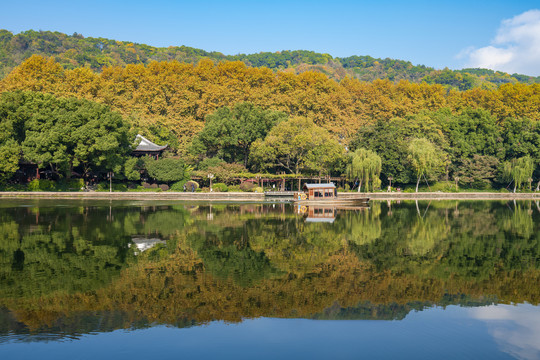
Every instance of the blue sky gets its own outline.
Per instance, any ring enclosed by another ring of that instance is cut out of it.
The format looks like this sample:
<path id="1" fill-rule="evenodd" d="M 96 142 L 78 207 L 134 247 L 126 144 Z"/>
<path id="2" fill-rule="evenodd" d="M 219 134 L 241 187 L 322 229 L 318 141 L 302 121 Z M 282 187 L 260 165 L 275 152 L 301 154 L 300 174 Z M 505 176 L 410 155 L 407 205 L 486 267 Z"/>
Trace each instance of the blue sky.
<path id="1" fill-rule="evenodd" d="M 158 46 L 184 45 L 231 54 L 302 49 L 328 53 L 334 56 L 369 55 L 376 57 L 401 59 L 438 68 L 458 68 L 477 65 L 538 76 L 540 72 L 540 31 L 535 35 L 540 22 L 540 14 L 530 10 L 540 9 L 539 1 L 457 1 L 448 2 L 426 1 L 282 1 L 218 1 L 208 0 L 203 2 L 162 0 L 146 1 L 135 0 L 127 1 L 58 1 L 29 0 L 22 2 L 11 2 L 0 5 L 0 27 L 16 33 L 30 29 L 59 31 L 69 34 L 77 32 L 87 37 L 103 37 Z"/>

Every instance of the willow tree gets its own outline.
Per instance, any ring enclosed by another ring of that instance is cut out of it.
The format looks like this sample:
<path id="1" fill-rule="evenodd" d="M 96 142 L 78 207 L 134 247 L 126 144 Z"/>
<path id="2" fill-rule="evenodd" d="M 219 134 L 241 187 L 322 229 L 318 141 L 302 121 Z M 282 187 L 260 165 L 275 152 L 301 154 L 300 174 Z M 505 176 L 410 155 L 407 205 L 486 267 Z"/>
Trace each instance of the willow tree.
<path id="1" fill-rule="evenodd" d="M 505 178 L 514 181 L 514 194 L 517 188 L 521 188 L 521 185 L 526 182 L 531 178 L 533 173 L 535 169 L 535 165 L 533 159 L 528 155 L 523 157 L 506 161 L 503 166 L 503 174 Z"/>
<path id="2" fill-rule="evenodd" d="M 419 183 L 422 176 L 424 177 L 433 175 L 442 168 L 443 164 L 442 157 L 435 145 L 425 138 L 412 139 L 408 148 L 408 159 L 414 170 L 417 176 L 416 192 L 418 192 Z"/>
<path id="3" fill-rule="evenodd" d="M 350 155 L 350 160 L 346 170 L 346 175 L 349 180 L 353 180 L 358 179 L 359 183 L 358 190 L 359 193 L 365 180 L 365 187 L 366 193 L 370 188 L 370 184 L 372 191 L 376 186 L 380 185 L 380 180 L 379 178 L 382 166 L 381 158 L 374 152 L 363 148 L 359 148 Z"/>

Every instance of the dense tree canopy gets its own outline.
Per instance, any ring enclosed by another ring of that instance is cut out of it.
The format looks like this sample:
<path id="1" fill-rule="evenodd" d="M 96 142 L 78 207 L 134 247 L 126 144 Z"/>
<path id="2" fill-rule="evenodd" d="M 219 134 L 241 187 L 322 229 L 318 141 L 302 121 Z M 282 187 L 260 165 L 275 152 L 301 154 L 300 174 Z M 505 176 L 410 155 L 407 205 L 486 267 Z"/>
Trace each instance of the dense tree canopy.
<path id="1" fill-rule="evenodd" d="M 502 162 L 529 155 L 534 164 L 533 180 L 539 178 L 540 140 L 540 84 L 529 85 L 506 83 L 497 88 L 460 91 L 438 84 L 380 81 L 369 83 L 346 77 L 338 83 L 324 74 L 308 71 L 298 74 L 284 71 L 274 72 L 267 68 L 251 68 L 240 62 L 224 62 L 217 64 L 203 59 L 195 65 L 172 61 L 104 68 L 100 74 L 85 68 L 66 69 L 52 59 L 33 56 L 14 69 L 0 84 L 0 93 L 15 90 L 30 90 L 48 93 L 61 97 L 85 98 L 106 105 L 122 114 L 134 130 L 157 142 L 169 142 L 173 154 L 196 166 L 218 158 L 228 163 L 239 163 L 251 170 L 263 169 L 344 174 L 346 169 L 342 161 L 322 161 L 323 165 L 303 164 L 296 169 L 278 166 L 276 161 L 270 161 L 269 148 L 251 157 L 250 152 L 266 142 L 271 127 L 285 118 L 304 118 L 326 131 L 327 137 L 354 151 L 359 148 L 375 151 L 382 159 L 381 180 L 386 183 L 389 176 L 398 184 L 414 183 L 417 177 L 407 158 L 409 142 L 415 138 L 425 138 L 434 144 L 445 161 L 443 174 L 445 179 L 456 179 L 463 185 L 485 188 L 501 180 Z M 91 147 L 101 149 L 99 154 L 89 153 L 86 146 L 80 148 L 71 163 L 67 155 L 71 148 L 63 140 L 65 133 L 71 133 L 69 120 L 64 127 L 67 116 L 60 116 L 57 126 L 41 141 L 39 124 L 29 120 L 29 112 L 20 111 L 2 126 L 30 157 L 29 161 L 45 163 L 54 171 L 61 173 L 78 164 L 80 173 L 89 172 L 91 162 L 102 172 L 119 166 L 100 166 L 111 161 L 106 154 L 116 155 L 99 145 Z M 4 176 L 11 175 L 17 152 L 11 146 L 2 163 Z M 85 127 L 76 134 L 78 141 L 83 142 L 105 133 Z M 14 111 L 19 101 L 13 97 L 0 111 Z M 26 118 L 33 127 L 25 147 L 26 133 Z M 317 157 L 321 159 L 333 151 L 326 151 Z"/>
<path id="2" fill-rule="evenodd" d="M 404 118 L 395 118 L 388 121 L 381 121 L 360 128 L 355 138 L 350 144 L 352 149 L 363 147 L 377 152 L 382 157 L 382 178 L 393 177 L 397 183 L 411 183 L 417 179 L 407 159 L 410 139 L 424 137 L 435 144 L 441 156 L 446 158 L 444 165 L 445 178 L 455 180 L 465 186 L 483 189 L 489 187 L 494 183 L 501 182 L 502 176 L 500 164 L 508 160 L 529 155 L 539 164 L 540 158 L 538 153 L 540 136 L 539 122 L 530 120 L 526 118 L 518 119 L 509 118 L 501 122 L 484 110 L 468 108 L 456 114 L 447 109 L 430 112 L 425 112 Z M 536 172 L 534 178 L 539 177 Z"/>
<path id="3" fill-rule="evenodd" d="M 32 92 L 17 92 L 15 93 L 3 93 L 0 99 L 0 126 L 12 135 L 8 138 L 0 141 L 5 153 L 7 146 L 11 148 L 3 162 L 7 162 L 15 157 L 18 146 L 22 149 L 22 155 L 25 160 L 35 163 L 42 168 L 48 168 L 59 176 L 69 177 L 76 168 L 85 176 L 90 170 L 120 172 L 126 155 L 130 153 L 132 141 L 127 124 L 118 113 L 111 112 L 107 106 L 88 101 L 71 98 L 57 98 L 51 95 Z"/>
<path id="4" fill-rule="evenodd" d="M 242 163 L 247 167 L 251 144 L 258 139 L 263 139 L 273 126 L 287 118 L 285 113 L 268 110 L 264 110 L 249 103 L 238 103 L 231 109 L 228 107 L 222 107 L 206 117 L 205 126 L 193 142 L 193 149 L 195 153 L 201 153 L 210 158 L 217 156 L 229 162 L 237 162 Z"/>
<path id="5" fill-rule="evenodd" d="M 288 116 L 305 116 L 348 143 L 360 127 L 378 120 L 389 120 L 395 117 L 405 118 L 426 111 L 435 111 L 446 107 L 455 115 L 469 108 L 486 109 L 500 124 L 510 117 L 519 118 L 527 117 L 536 123 L 540 118 L 537 110 L 540 106 L 540 85 L 505 84 L 494 90 L 475 89 L 466 91 L 449 91 L 440 85 L 418 84 L 402 81 L 396 84 L 389 81 L 378 80 L 371 83 L 364 83 L 352 78 L 345 78 L 339 83 L 322 74 L 308 71 L 297 75 L 286 72 L 274 73 L 267 68 L 250 68 L 240 62 L 225 62 L 216 65 L 208 60 L 200 61 L 196 66 L 175 62 L 152 62 L 147 65 L 129 65 L 125 67 L 106 67 L 100 74 L 84 68 L 66 70 L 50 59 L 34 56 L 25 61 L 0 82 L 0 91 L 21 89 L 43 91 L 62 96 L 73 96 L 90 99 L 107 104 L 124 115 L 130 117 L 138 129 L 151 139 L 160 135 L 163 130 L 178 139 L 177 150 L 185 154 L 193 138 L 202 130 L 206 116 L 225 106 L 231 108 L 236 104 L 247 101 L 261 108 L 285 112 Z"/>
<path id="6" fill-rule="evenodd" d="M 6 141 L 0 142 L 0 181 L 4 180 L 12 176 L 16 172 L 19 167 L 20 153 L 20 145 L 13 139 L 7 139 Z"/>
<path id="7" fill-rule="evenodd" d="M 340 167 L 344 159 L 344 148 L 325 130 L 314 124 L 311 120 L 303 118 L 294 118 L 276 125 L 264 140 L 259 139 L 252 145 L 252 160 L 262 168 L 267 169 L 271 168 L 280 169 L 297 174 L 301 171 L 312 172 L 321 172 L 328 175 L 332 170 Z"/>

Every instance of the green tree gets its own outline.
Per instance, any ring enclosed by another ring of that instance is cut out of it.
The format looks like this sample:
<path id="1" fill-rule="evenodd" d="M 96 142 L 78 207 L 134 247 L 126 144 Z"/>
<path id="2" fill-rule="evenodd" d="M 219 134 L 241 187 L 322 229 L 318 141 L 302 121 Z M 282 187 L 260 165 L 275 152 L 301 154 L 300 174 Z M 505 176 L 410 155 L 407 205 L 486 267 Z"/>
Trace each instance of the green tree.
<path id="1" fill-rule="evenodd" d="M 346 175 L 348 179 L 353 181 L 357 179 L 359 180 L 358 192 L 360 192 L 362 184 L 365 180 L 365 190 L 370 191 L 370 183 L 372 191 L 376 186 L 380 185 L 380 181 L 379 177 L 382 165 L 381 158 L 373 151 L 361 148 L 350 154 L 349 158 L 349 162 L 346 169 Z"/>
<path id="2" fill-rule="evenodd" d="M 408 148 L 411 138 L 417 138 L 424 137 L 436 145 L 441 149 L 446 149 L 448 145 L 439 125 L 432 118 L 431 113 L 423 113 L 405 118 L 395 118 L 388 121 L 381 120 L 371 125 L 364 126 L 359 129 L 355 138 L 350 144 L 350 149 L 364 148 L 376 152 L 381 158 L 382 162 L 381 177 L 384 179 L 392 176 L 396 183 L 406 184 L 415 181 L 416 177 L 408 159 Z"/>
<path id="3" fill-rule="evenodd" d="M 112 112 L 106 107 L 96 103 L 88 102 L 83 102 L 73 115 L 83 119 L 82 124 L 74 130 L 71 141 L 74 143 L 73 156 L 73 166 L 78 166 L 82 167 L 84 177 L 92 170 L 97 171 L 120 172 L 125 159 L 132 150 L 132 141 L 133 135 L 129 130 L 128 125 L 118 113 Z"/>
<path id="4" fill-rule="evenodd" d="M 206 173 L 204 177 L 209 173 L 214 175 L 216 181 L 220 181 L 227 184 L 232 184 L 234 178 L 237 178 L 243 174 L 249 173 L 243 165 L 234 163 L 229 164 L 225 163 L 221 163 L 214 166 L 209 167 L 202 173 Z"/>
<path id="5" fill-rule="evenodd" d="M 140 180 L 141 176 L 141 172 L 145 169 L 144 159 L 136 157 L 130 157 L 125 161 L 124 168 L 124 175 L 127 179 L 132 181 L 136 181 Z"/>
<path id="6" fill-rule="evenodd" d="M 453 71 L 446 68 L 441 71 L 435 71 L 430 74 L 422 79 L 422 81 L 431 84 L 440 84 L 452 88 L 457 89 L 462 91 L 472 89 L 475 85 L 475 77 L 469 74 L 465 73 L 461 73 Z"/>
<path id="7" fill-rule="evenodd" d="M 86 176 L 91 170 L 98 171 L 119 171 L 126 155 L 130 152 L 132 142 L 127 123 L 123 119 L 120 114 L 113 112 L 106 106 L 89 101 L 72 98 L 58 98 L 48 94 L 28 92 L 3 93 L 0 103 L 0 122 L 2 130 L 7 130 L 9 138 L 21 145 L 24 158 L 37 164 L 42 168 L 48 167 L 59 176 L 65 175 L 69 178 L 75 167 Z M 0 138 L 0 144 L 4 142 Z"/>
<path id="8" fill-rule="evenodd" d="M 20 111 L 21 107 L 26 101 L 27 95 L 21 92 L 17 92 L 11 93 L 7 92 L 0 95 L 0 181 L 3 181 L 11 177 L 19 168 L 19 161 L 21 157 L 21 143 L 24 139 L 25 133 L 25 122 L 32 114 L 28 111 Z"/>
<path id="9" fill-rule="evenodd" d="M 500 127 L 496 122 L 496 118 L 490 115 L 487 111 L 480 109 L 468 109 L 463 111 L 459 114 L 452 114 L 448 109 L 443 109 L 430 115 L 440 127 L 448 142 L 448 146 L 445 150 L 448 152 L 450 163 L 449 173 L 454 173 L 454 175 L 474 163 L 478 163 L 478 158 L 474 159 L 475 156 L 487 156 L 491 159 L 494 158 L 499 161 L 503 161 L 505 154 L 505 149 Z"/>
<path id="10" fill-rule="evenodd" d="M 273 126 L 287 118 L 285 113 L 269 110 L 265 110 L 250 103 L 238 103 L 233 108 L 225 107 L 220 108 L 213 113 L 207 116 L 205 126 L 201 133 L 193 140 L 192 150 L 196 153 L 203 153 L 208 157 L 218 156 L 229 162 L 242 162 L 247 168 L 251 144 L 256 140 L 264 138 Z"/>
<path id="11" fill-rule="evenodd" d="M 264 141 L 260 139 L 253 143 L 251 151 L 252 160 L 262 168 L 280 168 L 294 174 L 304 171 L 329 173 L 333 170 L 340 167 L 344 159 L 344 149 L 339 142 L 331 137 L 328 131 L 314 124 L 311 120 L 304 118 L 293 118 L 285 122 L 282 122 L 272 129 Z"/>
<path id="12" fill-rule="evenodd" d="M 514 182 L 514 188 L 513 192 L 515 193 L 517 188 L 521 188 L 521 185 L 531 179 L 536 166 L 532 158 L 528 155 L 523 157 L 504 162 L 503 167 L 503 174 L 505 178 Z"/>
<path id="13" fill-rule="evenodd" d="M 484 156 L 475 154 L 472 158 L 467 158 L 462 161 L 462 166 L 454 173 L 459 180 L 459 182 L 468 186 L 479 189 L 485 189 L 489 187 L 492 181 L 497 175 L 497 169 L 500 163 L 498 159 L 492 156 Z"/>
<path id="14" fill-rule="evenodd" d="M 12 176 L 19 168 L 20 152 L 20 146 L 14 139 L 9 139 L 3 143 L 0 143 L 0 182 L 5 180 Z"/>
<path id="15" fill-rule="evenodd" d="M 436 174 L 442 168 L 443 164 L 442 157 L 439 150 L 428 140 L 424 138 L 416 139 L 412 140 L 408 148 L 409 156 L 408 154 L 408 159 L 417 176 L 416 192 L 418 192 L 419 183 L 422 176 L 431 176 Z"/>
<path id="16" fill-rule="evenodd" d="M 147 156 L 144 160 L 146 170 L 149 176 L 157 181 L 169 183 L 189 179 L 191 167 L 185 164 L 183 160 L 171 158 L 165 158 L 157 160 Z"/>

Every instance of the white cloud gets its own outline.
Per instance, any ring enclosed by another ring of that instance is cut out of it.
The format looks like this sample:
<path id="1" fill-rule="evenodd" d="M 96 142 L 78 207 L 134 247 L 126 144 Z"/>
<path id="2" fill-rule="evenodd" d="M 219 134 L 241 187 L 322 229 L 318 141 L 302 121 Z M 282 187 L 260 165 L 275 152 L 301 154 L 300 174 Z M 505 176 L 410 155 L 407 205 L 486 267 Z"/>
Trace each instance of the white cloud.
<path id="1" fill-rule="evenodd" d="M 498 343 L 502 351 L 503 351 L 518 359 L 540 359 L 540 308 L 527 304 L 521 304 L 519 305 L 497 305 L 471 309 L 471 314 L 473 318 L 487 322 L 489 332 Z"/>
<path id="2" fill-rule="evenodd" d="M 471 48 L 465 50 L 457 56 L 467 57 L 467 67 L 481 68 L 485 68 L 502 71 L 510 73 L 519 73 L 534 76 L 540 76 L 540 10 L 535 9 L 525 12 L 510 19 L 503 20 L 491 45 L 477 49 Z"/>

